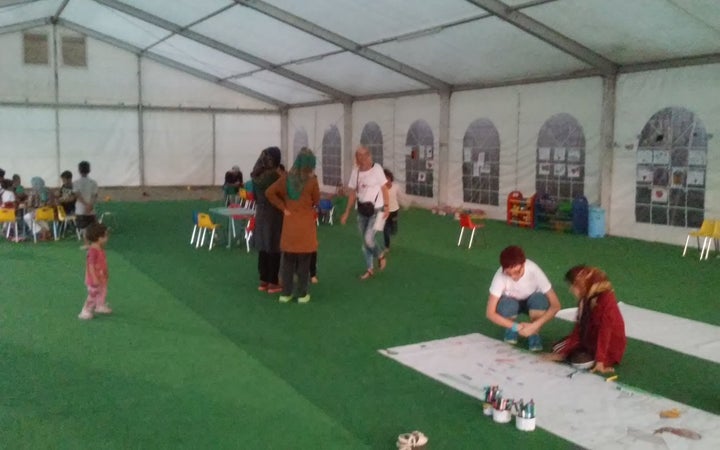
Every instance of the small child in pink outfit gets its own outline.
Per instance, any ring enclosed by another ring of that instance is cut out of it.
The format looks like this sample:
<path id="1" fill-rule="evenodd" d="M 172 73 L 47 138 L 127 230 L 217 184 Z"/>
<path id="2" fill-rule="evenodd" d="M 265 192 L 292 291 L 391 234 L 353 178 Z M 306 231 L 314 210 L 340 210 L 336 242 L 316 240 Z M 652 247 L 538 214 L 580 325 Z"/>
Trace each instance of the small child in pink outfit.
<path id="1" fill-rule="evenodd" d="M 85 282 L 88 292 L 88 297 L 78 318 L 85 320 L 93 319 L 94 314 L 109 314 L 113 311 L 106 303 L 107 288 L 108 280 L 108 271 L 106 255 L 104 247 L 108 239 L 107 231 L 107 227 L 100 223 L 95 222 L 86 227 L 86 237 L 89 244 L 86 262 L 86 267 Z"/>

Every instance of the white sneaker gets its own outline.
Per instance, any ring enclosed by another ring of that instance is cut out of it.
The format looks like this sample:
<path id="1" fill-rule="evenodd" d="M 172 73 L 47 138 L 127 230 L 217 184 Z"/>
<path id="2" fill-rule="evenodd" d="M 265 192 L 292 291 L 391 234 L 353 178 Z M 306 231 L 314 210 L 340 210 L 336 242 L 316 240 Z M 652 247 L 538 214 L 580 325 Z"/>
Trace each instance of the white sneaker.
<path id="1" fill-rule="evenodd" d="M 98 305 L 100 306 L 96 306 L 94 312 L 97 314 L 110 314 L 112 313 L 112 309 L 109 306 L 105 305 Z"/>
<path id="2" fill-rule="evenodd" d="M 89 310 L 85 309 L 84 308 L 78 316 L 79 319 L 86 320 L 92 319 L 94 317 L 92 312 Z"/>

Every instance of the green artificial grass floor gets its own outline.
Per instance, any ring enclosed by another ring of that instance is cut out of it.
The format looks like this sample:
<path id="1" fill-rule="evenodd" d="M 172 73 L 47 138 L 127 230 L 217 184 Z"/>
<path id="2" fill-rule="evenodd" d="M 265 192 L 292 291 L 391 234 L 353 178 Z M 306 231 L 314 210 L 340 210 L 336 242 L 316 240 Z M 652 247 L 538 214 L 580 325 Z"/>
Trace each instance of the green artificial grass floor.
<path id="1" fill-rule="evenodd" d="M 720 260 L 698 261 L 695 252 L 682 259 L 680 247 L 611 237 L 602 239 L 509 227 L 501 222 L 489 221 L 471 250 L 456 247 L 458 222 L 420 210 L 401 211 L 399 233 L 392 247 L 387 270 L 366 283 L 357 279 L 364 269 L 356 223 L 319 227 L 319 284 L 311 286 L 311 304 L 279 304 L 276 296 L 257 291 L 257 256 L 240 247 L 195 250 L 189 244 L 192 211 L 217 206 L 207 202 L 157 202 L 153 203 L 106 203 L 103 209 L 112 211 L 118 220 L 107 247 L 111 280 L 108 299 L 116 313 L 84 323 L 76 318 L 84 300 L 84 255 L 75 240 L 16 244 L 0 241 L 0 255 L 7 266 L 1 279 L 3 298 L 0 314 L 0 393 L 0 440 L 5 448 L 165 448 L 314 449 L 393 448 L 398 433 L 419 429 L 430 437 L 433 449 L 507 448 L 508 442 L 528 449 L 573 448 L 573 444 L 542 430 L 527 434 L 483 420 L 479 402 L 376 353 L 377 349 L 477 332 L 500 339 L 503 332 L 483 318 L 488 285 L 497 266 L 497 255 L 506 245 L 519 244 L 549 275 L 566 308 L 574 304 L 561 279 L 565 271 L 576 263 L 596 264 L 608 272 L 620 300 L 638 306 L 720 326 L 720 314 L 715 293 L 720 289 Z M 716 364 L 632 339 L 618 372 L 624 383 L 715 413 L 720 413 L 718 383 L 720 367 Z M 546 345 L 568 333 L 573 324 L 555 319 L 542 330 Z"/>

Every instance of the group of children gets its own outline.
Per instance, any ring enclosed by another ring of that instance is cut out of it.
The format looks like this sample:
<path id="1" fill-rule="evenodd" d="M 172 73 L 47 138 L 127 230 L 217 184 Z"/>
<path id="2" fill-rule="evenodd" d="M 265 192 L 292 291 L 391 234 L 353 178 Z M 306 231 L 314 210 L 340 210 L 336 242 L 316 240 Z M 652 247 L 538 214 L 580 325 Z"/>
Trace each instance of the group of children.
<path id="1" fill-rule="evenodd" d="M 47 224 L 35 223 L 35 213 L 38 208 L 49 206 L 58 209 L 62 208 L 66 216 L 74 216 L 76 226 L 85 240 L 83 248 L 87 249 L 86 271 L 85 282 L 88 292 L 88 296 L 79 316 L 80 319 L 91 319 L 94 314 L 108 314 L 112 312 L 106 303 L 108 272 L 104 247 L 108 237 L 106 226 L 97 222 L 94 209 L 98 196 L 98 184 L 88 176 L 90 172 L 90 164 L 86 161 L 81 161 L 77 167 L 81 177 L 73 183 L 72 172 L 65 170 L 61 175 L 62 185 L 52 196 L 42 177 L 32 177 L 31 182 L 32 189 L 28 192 L 22 185 L 20 176 L 16 174 L 11 180 L 5 179 L 5 171 L 0 168 L 0 207 L 15 209 L 17 214 L 22 216 L 29 232 L 43 239 L 48 239 L 50 234 Z M 13 236 L 16 241 L 20 241 L 20 236 Z"/>

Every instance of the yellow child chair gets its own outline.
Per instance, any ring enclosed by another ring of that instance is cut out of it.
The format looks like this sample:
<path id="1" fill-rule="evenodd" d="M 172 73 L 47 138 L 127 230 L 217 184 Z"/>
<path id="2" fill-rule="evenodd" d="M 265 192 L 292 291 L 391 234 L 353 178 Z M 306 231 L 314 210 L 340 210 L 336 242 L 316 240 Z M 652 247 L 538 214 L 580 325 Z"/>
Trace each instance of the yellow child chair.
<path id="1" fill-rule="evenodd" d="M 697 245 L 700 252 L 700 259 L 703 259 L 703 253 L 705 250 L 706 244 L 711 237 L 713 233 L 715 225 L 715 221 L 710 219 L 705 219 L 702 223 L 699 230 L 692 231 L 688 233 L 682 255 L 684 257 L 686 254 L 690 238 L 694 236 L 697 240 Z M 700 241 L 700 237 L 704 238 L 701 247 Z"/>
<path id="2" fill-rule="evenodd" d="M 57 219 L 59 223 L 58 232 L 58 236 L 65 236 L 66 231 L 67 233 L 68 224 L 72 223 L 78 240 L 83 240 L 77 227 L 75 215 L 67 215 L 67 214 L 63 206 L 59 204 L 56 206 L 57 212 Z"/>
<path id="3" fill-rule="evenodd" d="M 4 227 L 6 227 L 6 239 L 10 239 L 10 233 L 13 226 L 14 226 L 14 234 L 16 241 L 18 238 L 18 230 L 16 214 L 14 208 L 0 208 L 0 223 Z"/>
<path id="4" fill-rule="evenodd" d="M 209 250 L 212 249 L 216 234 L 216 231 L 219 225 L 214 223 L 208 214 L 204 213 L 198 213 L 198 226 L 200 234 L 196 241 L 196 248 L 204 246 L 205 239 L 207 231 L 210 230 L 211 234 L 209 245 Z"/>
<path id="5" fill-rule="evenodd" d="M 714 228 L 712 234 L 704 238 L 703 251 L 705 252 L 704 259 L 708 260 L 711 244 L 714 244 L 716 252 L 720 250 L 719 248 L 720 238 L 720 220 L 716 220 L 714 224 Z M 701 251 L 701 260 L 703 259 Z"/>
<path id="6" fill-rule="evenodd" d="M 54 240 L 58 240 L 57 227 L 57 222 L 55 218 L 55 211 L 53 207 L 49 206 L 45 206 L 37 209 L 34 213 L 31 229 L 34 231 L 38 222 L 44 222 L 51 226 L 53 232 L 53 236 Z M 37 243 L 37 233 L 33 233 L 34 242 Z"/>

